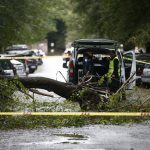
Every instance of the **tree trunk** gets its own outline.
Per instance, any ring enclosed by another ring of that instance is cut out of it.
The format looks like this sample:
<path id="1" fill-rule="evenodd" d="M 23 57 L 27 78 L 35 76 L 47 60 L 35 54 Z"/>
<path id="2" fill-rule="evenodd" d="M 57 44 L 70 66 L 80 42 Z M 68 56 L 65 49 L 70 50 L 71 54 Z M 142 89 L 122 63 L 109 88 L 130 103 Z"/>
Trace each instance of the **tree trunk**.
<path id="1" fill-rule="evenodd" d="M 84 93 L 84 95 L 82 92 L 82 97 L 78 96 L 74 99 L 71 100 L 78 102 L 79 103 L 81 108 L 85 110 L 99 110 L 98 106 L 99 102 L 103 102 L 104 100 L 104 98 L 100 96 L 99 95 L 95 90 L 89 89 L 84 90 L 84 89 L 85 88 L 80 85 L 71 85 L 67 83 L 65 83 L 51 79 L 43 77 L 20 77 L 16 79 L 13 77 L 6 77 L 0 76 L 0 79 L 16 80 L 21 82 L 24 86 L 24 87 L 29 88 L 33 88 L 44 89 L 48 91 L 52 91 L 58 95 L 67 99 L 71 97 L 73 93 L 78 92 L 78 91 L 83 89 Z"/>
<path id="2" fill-rule="evenodd" d="M 17 80 L 21 82 L 26 88 L 35 88 L 44 89 L 48 91 L 52 91 L 58 95 L 67 99 L 68 98 L 70 97 L 76 88 L 76 86 L 65 83 L 51 79 L 43 77 L 20 77 L 15 80 Z M 7 77 L 8 81 L 9 79 L 11 80 L 15 78 L 11 77 Z M 0 79 L 6 79 L 6 77 L 0 76 Z"/>

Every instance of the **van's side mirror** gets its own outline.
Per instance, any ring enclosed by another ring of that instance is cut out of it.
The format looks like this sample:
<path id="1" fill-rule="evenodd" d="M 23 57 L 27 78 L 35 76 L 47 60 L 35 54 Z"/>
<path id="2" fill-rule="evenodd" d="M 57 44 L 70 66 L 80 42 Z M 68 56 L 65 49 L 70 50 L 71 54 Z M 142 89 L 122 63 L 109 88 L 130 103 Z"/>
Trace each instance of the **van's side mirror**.
<path id="1" fill-rule="evenodd" d="M 68 68 L 66 61 L 64 64 L 63 62 L 63 68 Z"/>

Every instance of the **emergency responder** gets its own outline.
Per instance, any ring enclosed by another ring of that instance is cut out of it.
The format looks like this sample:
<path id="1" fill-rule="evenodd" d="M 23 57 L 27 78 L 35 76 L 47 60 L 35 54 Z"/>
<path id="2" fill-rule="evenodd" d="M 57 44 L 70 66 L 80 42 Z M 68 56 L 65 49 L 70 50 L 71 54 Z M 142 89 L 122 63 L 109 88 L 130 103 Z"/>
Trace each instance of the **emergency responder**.
<path id="1" fill-rule="evenodd" d="M 83 72 L 85 76 L 87 73 L 92 74 L 93 74 L 94 69 L 93 71 L 94 67 L 93 69 L 93 54 L 89 52 L 85 52 L 87 53 L 84 53 L 83 68 Z"/>
<path id="2" fill-rule="evenodd" d="M 109 87 L 111 92 L 116 92 L 118 89 L 120 85 L 120 66 L 118 58 L 115 53 L 111 53 L 110 56 L 109 68 L 107 76 L 108 84 Z"/>

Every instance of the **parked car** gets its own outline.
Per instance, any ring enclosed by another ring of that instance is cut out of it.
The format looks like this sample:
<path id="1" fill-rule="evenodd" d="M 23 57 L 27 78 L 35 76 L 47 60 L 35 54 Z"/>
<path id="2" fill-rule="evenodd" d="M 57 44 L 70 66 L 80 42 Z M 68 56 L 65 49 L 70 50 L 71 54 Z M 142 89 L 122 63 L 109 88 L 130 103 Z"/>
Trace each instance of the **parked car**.
<path id="1" fill-rule="evenodd" d="M 15 44 L 17 45 L 13 45 L 6 48 L 6 51 L 14 51 L 17 50 L 15 51 L 19 50 L 17 51 L 22 50 L 28 50 L 30 48 L 25 44 Z"/>
<path id="2" fill-rule="evenodd" d="M 16 76 L 17 74 L 16 68 L 14 67 L 10 61 L 11 60 L 6 59 L 2 58 L 4 59 L 0 59 L 0 75 L 7 76 Z"/>
<path id="3" fill-rule="evenodd" d="M 26 76 L 27 76 L 29 71 L 28 71 L 23 63 L 17 60 L 10 60 L 10 61 L 16 69 L 17 76 L 21 77 Z"/>
<path id="4" fill-rule="evenodd" d="M 15 55 L 20 54 L 21 54 L 27 51 L 28 49 L 29 51 L 29 47 L 25 44 L 16 44 L 18 45 L 13 45 L 7 48 L 6 49 L 6 53 L 9 54 L 17 54 Z"/>
<path id="5" fill-rule="evenodd" d="M 143 72 L 142 76 L 141 77 L 143 83 L 147 85 L 150 85 L 150 63 L 148 64 L 146 64 L 144 69 Z"/>
<path id="6" fill-rule="evenodd" d="M 33 50 L 29 50 L 29 47 L 25 44 L 20 44 L 16 45 L 12 45 L 12 46 L 7 48 L 6 51 L 7 54 L 15 57 L 32 57 L 30 58 L 20 59 L 18 60 L 23 63 L 26 69 L 26 72 L 29 73 L 34 73 L 35 69 L 36 70 L 38 66 L 38 64 L 42 64 L 43 63 L 42 60 L 40 60 L 36 58 L 32 58 L 34 56 L 37 56 L 35 52 Z"/>
<path id="7" fill-rule="evenodd" d="M 38 56 L 45 56 L 46 55 L 44 51 L 40 49 L 32 49 L 36 54 Z"/>
<path id="8" fill-rule="evenodd" d="M 32 51 L 27 51 L 21 54 L 8 54 L 10 55 L 6 54 L 5 53 L 5 57 L 12 57 L 10 58 L 17 57 L 23 57 L 21 58 L 17 58 L 17 61 L 20 61 L 17 63 L 21 65 L 22 63 L 24 65 L 24 69 L 26 73 L 27 76 L 29 73 L 34 73 L 35 69 L 36 70 L 38 66 L 37 59 L 33 58 L 32 59 L 33 54 Z"/>
<path id="9" fill-rule="evenodd" d="M 136 78 L 137 82 L 136 80 L 137 85 L 140 85 L 142 83 L 142 79 L 141 77 L 143 73 L 144 67 L 145 69 L 146 64 L 150 63 L 150 55 L 148 54 L 144 54 L 136 53 L 135 57 L 136 55 Z M 132 63 L 132 59 L 130 54 L 127 54 L 124 59 L 124 60 L 126 64 L 126 70 L 131 70 Z M 128 74 L 127 76 L 129 76 Z"/>
<path id="10" fill-rule="evenodd" d="M 40 57 L 41 56 L 45 56 L 45 54 L 42 50 L 36 49 L 32 49 L 31 52 L 32 50 L 35 56 L 39 56 Z M 37 61 L 38 65 L 42 65 L 43 63 L 43 62 L 42 58 L 38 58 Z"/>
<path id="11" fill-rule="evenodd" d="M 18 59 L 16 60 L 13 58 L 18 56 L 19 55 L 11 54 L 1 54 L 1 57 L 6 57 L 9 61 L 10 59 L 11 64 L 13 65 L 16 70 L 17 75 L 20 76 L 27 76 L 29 73 L 29 69 L 25 62 L 26 61 L 22 59 Z M 7 58 L 10 57 L 9 59 Z"/>
<path id="12" fill-rule="evenodd" d="M 25 44 L 20 44 L 16 45 L 13 45 L 9 47 L 6 49 L 6 53 L 9 55 L 11 55 L 15 57 L 15 56 L 18 57 L 24 57 L 28 56 L 33 57 L 31 56 L 36 56 L 36 55 L 33 51 L 29 50 L 29 47 Z M 21 61 L 24 65 L 26 69 L 26 72 L 31 73 L 35 73 L 33 72 L 37 69 L 38 63 L 38 59 L 32 58 L 34 59 L 30 58 L 32 59 L 22 59 L 18 60 Z"/>
<path id="13" fill-rule="evenodd" d="M 84 65 L 86 61 L 85 56 L 84 58 L 85 54 L 89 53 L 91 54 L 93 69 L 92 74 L 96 76 L 100 77 L 108 73 L 109 65 L 108 57 L 109 58 L 111 54 L 111 53 L 115 53 L 118 57 L 120 62 L 121 67 L 121 71 L 120 80 L 123 84 L 125 82 L 127 78 L 125 72 L 126 72 L 123 58 L 122 53 L 120 50 L 120 45 L 117 41 L 105 39 L 81 39 L 73 42 L 72 47 L 73 45 L 74 49 L 72 52 L 72 54 L 69 60 L 69 64 L 67 67 L 67 63 L 66 60 L 63 64 L 63 68 L 68 68 L 68 82 L 70 82 L 76 84 L 81 80 L 85 74 L 84 71 Z M 129 53 L 131 54 L 133 62 L 132 65 L 133 66 L 131 70 L 130 71 L 130 76 L 136 71 L 135 68 L 135 57 L 134 52 L 130 51 Z M 131 88 L 134 86 L 135 82 L 133 82 L 131 87 L 130 85 L 129 88 Z M 134 81 L 135 76 L 134 74 L 133 79 Z"/>
<path id="14" fill-rule="evenodd" d="M 29 73 L 34 73 L 34 72 L 38 67 L 38 60 L 35 58 L 31 58 L 36 55 L 34 53 L 34 52 L 30 50 L 28 51 L 27 51 L 19 55 L 17 55 L 15 56 L 22 57 L 32 57 L 30 58 L 21 59 L 22 62 L 28 67 L 29 71 Z"/>

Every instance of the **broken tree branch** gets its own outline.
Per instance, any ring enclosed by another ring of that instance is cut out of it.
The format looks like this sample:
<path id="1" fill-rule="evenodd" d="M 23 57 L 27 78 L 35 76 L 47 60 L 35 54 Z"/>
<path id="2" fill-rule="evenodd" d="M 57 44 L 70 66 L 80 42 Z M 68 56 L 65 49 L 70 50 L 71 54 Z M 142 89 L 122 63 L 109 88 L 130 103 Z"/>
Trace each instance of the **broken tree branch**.
<path id="1" fill-rule="evenodd" d="M 118 94 L 125 86 L 126 88 L 126 86 L 128 83 L 136 73 L 137 72 L 134 73 L 127 79 L 125 83 L 122 84 L 122 85 L 117 91 L 114 95 Z"/>
<path id="2" fill-rule="evenodd" d="M 15 80 L 17 80 L 21 82 L 25 87 L 29 89 L 31 88 L 44 89 L 48 91 L 52 91 L 58 95 L 67 99 L 72 95 L 75 90 L 76 90 L 77 86 L 62 82 L 47 78 L 43 77 L 20 77 L 16 78 L 12 77 L 8 77 L 0 76 L 0 79 Z"/>
<path id="3" fill-rule="evenodd" d="M 33 92 L 33 93 L 41 95 L 51 97 L 55 97 L 53 95 L 44 93 L 39 91 L 40 90 L 33 89 L 29 89 L 29 91 Z"/>

